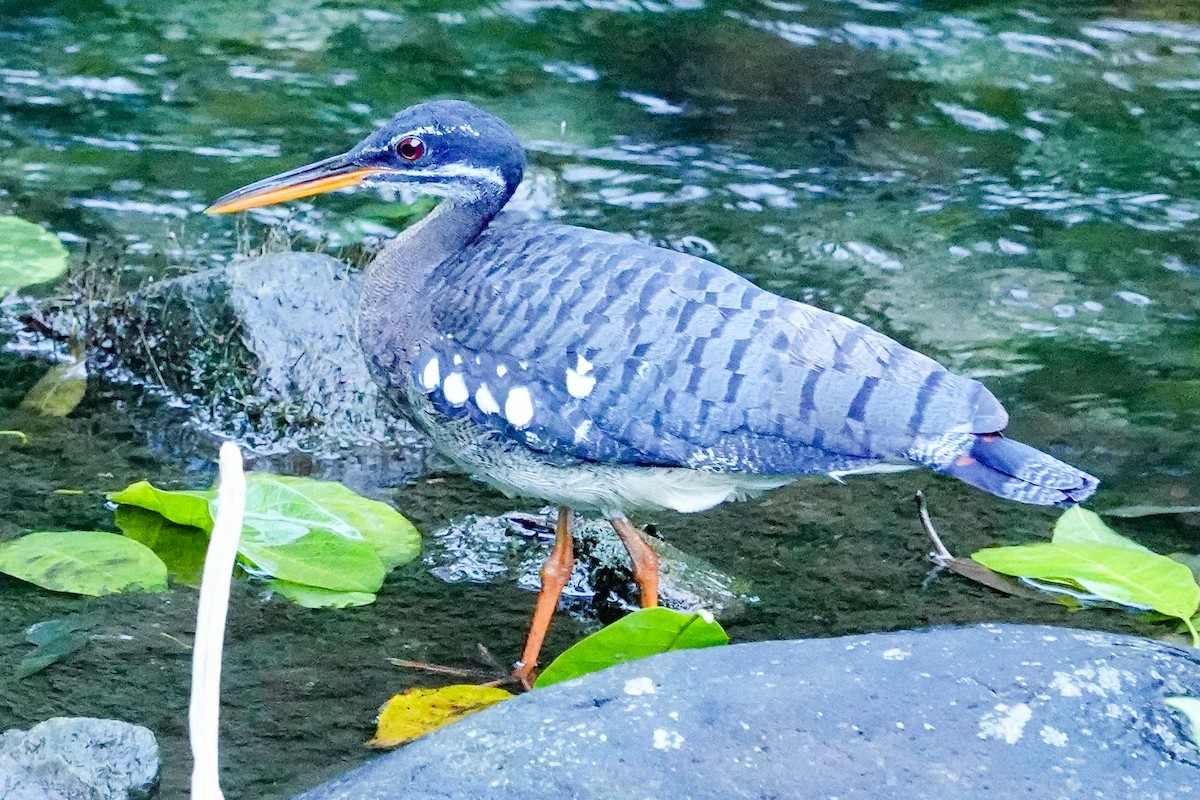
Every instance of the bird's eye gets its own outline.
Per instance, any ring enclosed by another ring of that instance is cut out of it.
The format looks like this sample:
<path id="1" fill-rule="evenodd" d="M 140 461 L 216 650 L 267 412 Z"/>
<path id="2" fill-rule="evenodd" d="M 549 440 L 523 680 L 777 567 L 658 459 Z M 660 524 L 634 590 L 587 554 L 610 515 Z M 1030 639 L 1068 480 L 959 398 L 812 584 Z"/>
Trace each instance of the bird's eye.
<path id="1" fill-rule="evenodd" d="M 395 147 L 396 152 L 400 157 L 406 161 L 413 162 L 421 158 L 426 153 L 426 147 L 423 141 L 416 137 L 405 137 L 399 141 Z"/>

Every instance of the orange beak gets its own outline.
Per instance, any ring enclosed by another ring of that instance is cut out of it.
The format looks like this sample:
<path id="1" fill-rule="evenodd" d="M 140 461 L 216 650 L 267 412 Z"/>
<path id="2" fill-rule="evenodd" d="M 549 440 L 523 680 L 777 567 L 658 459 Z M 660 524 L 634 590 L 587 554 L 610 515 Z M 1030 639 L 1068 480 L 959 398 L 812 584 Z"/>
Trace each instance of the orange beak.
<path id="1" fill-rule="evenodd" d="M 347 155 L 342 154 L 274 176 L 256 182 L 225 195 L 204 210 L 206 214 L 226 214 L 269 205 L 358 185 L 365 179 L 387 170 L 375 167 L 365 167 L 350 161 Z"/>

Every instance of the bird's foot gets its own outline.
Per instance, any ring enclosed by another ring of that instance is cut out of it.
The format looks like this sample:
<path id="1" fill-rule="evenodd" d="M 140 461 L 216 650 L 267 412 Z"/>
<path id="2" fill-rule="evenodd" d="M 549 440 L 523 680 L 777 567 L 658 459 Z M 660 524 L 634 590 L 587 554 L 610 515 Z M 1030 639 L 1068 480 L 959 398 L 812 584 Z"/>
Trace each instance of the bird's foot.
<path id="1" fill-rule="evenodd" d="M 526 664 L 518 660 L 514 666 L 511 678 L 517 682 L 524 691 L 531 691 L 537 676 L 537 663 Z"/>

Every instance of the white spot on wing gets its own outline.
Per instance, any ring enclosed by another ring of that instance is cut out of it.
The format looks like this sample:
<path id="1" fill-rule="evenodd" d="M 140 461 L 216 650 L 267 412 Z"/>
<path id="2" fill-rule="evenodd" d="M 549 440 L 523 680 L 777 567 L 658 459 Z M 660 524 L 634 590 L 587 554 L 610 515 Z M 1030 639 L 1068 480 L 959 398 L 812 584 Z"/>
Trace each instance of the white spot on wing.
<path id="1" fill-rule="evenodd" d="M 574 428 L 574 442 L 577 443 L 588 441 L 590 430 L 593 424 L 591 420 L 585 420 Z"/>
<path id="2" fill-rule="evenodd" d="M 573 397 L 581 399 L 587 397 L 595 387 L 596 379 L 594 376 L 582 374 L 573 369 L 566 370 L 566 386 L 569 393 Z"/>
<path id="3" fill-rule="evenodd" d="M 629 695 L 638 696 L 656 693 L 656 687 L 653 680 L 649 677 L 639 677 L 627 680 L 624 685 L 624 692 Z"/>
<path id="4" fill-rule="evenodd" d="M 431 391 L 436 388 L 440 381 L 439 363 L 437 357 L 433 357 L 424 367 L 421 378 L 421 382 L 424 389 Z"/>
<path id="5" fill-rule="evenodd" d="M 497 376 L 502 378 L 506 375 L 508 371 L 507 367 L 503 364 L 498 364 L 496 367 L 496 372 Z"/>
<path id="6" fill-rule="evenodd" d="M 515 427 L 522 428 L 528 425 L 533 417 L 533 409 L 531 397 L 528 389 L 522 385 L 510 389 L 506 398 L 504 409 L 504 414 L 509 423 Z"/>
<path id="7" fill-rule="evenodd" d="M 462 356 L 459 354 L 455 354 L 453 357 L 453 364 L 457 366 L 462 364 L 463 362 Z"/>
<path id="8" fill-rule="evenodd" d="M 481 383 L 475 394 L 475 401 L 480 410 L 487 414 L 496 414 L 500 412 L 500 408 L 490 391 L 489 387 L 485 384 Z"/>
<path id="9" fill-rule="evenodd" d="M 470 396 L 463 377 L 461 373 L 455 372 L 448 375 L 443 385 L 443 392 L 448 402 L 455 406 L 460 406 L 464 404 Z"/>
<path id="10" fill-rule="evenodd" d="M 591 371 L 593 367 L 592 363 L 585 358 L 582 354 L 577 354 L 577 363 L 575 369 L 580 375 L 585 375 Z"/>

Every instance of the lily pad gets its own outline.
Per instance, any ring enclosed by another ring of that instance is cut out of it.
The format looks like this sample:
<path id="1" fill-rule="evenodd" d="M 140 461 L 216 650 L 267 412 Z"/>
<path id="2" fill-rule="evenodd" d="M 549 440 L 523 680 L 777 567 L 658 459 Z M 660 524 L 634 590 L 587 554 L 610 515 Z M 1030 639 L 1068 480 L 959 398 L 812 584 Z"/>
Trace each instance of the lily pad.
<path id="1" fill-rule="evenodd" d="M 541 673 L 534 686 L 539 688 L 601 670 L 617 664 L 675 650 L 701 648 L 728 644 L 729 637 L 707 612 L 685 613 L 663 608 L 649 608 L 634 612 L 580 641 L 561 654 Z"/>
<path id="2" fill-rule="evenodd" d="M 364 541 L 353 541 L 327 530 L 315 530 L 287 544 L 266 544 L 244 537 L 239 547 L 239 554 L 253 563 L 248 570 L 292 582 L 342 592 L 360 592 L 375 593 L 382 585 L 387 570 L 371 545 Z"/>
<path id="3" fill-rule="evenodd" d="M 387 504 L 362 497 L 340 483 L 251 472 L 247 477 L 246 510 L 243 537 L 262 545 L 278 545 L 293 542 L 315 530 L 327 530 L 349 540 L 361 540 L 371 545 L 387 569 L 412 561 L 420 552 L 420 535 L 409 521 Z"/>
<path id="4" fill-rule="evenodd" d="M 1068 544 L 1054 542 L 1013 547 L 991 548 L 974 553 L 971 558 L 993 570 L 1005 574 L 1074 585 L 1112 602 L 1135 607 L 1150 608 L 1163 614 L 1188 621 L 1200 604 L 1200 589 L 1188 567 L 1168 557 L 1119 545 L 1082 543 Z"/>
<path id="5" fill-rule="evenodd" d="M 167 588 L 167 569 L 161 560 L 145 545 L 120 535 L 96 531 L 32 532 L 0 546 L 0 572 L 51 590 L 95 596 L 130 590 L 163 591 Z"/>
<path id="6" fill-rule="evenodd" d="M 13 216 L 2 216 L 0 220 L 0 296 L 24 287 L 46 282 L 58 277 L 65 272 L 68 261 L 68 253 L 61 241 L 53 234 L 40 226 Z"/>
<path id="7" fill-rule="evenodd" d="M 1076 505 L 1065 511 L 1056 522 L 1052 538 L 1053 544 L 1101 544 L 1124 548 L 1143 553 L 1154 552 L 1126 537 L 1120 535 L 1105 524 L 1099 515 L 1080 506 Z"/>
<path id="8" fill-rule="evenodd" d="M 387 571 L 416 557 L 420 550 L 420 535 L 409 521 L 387 504 L 365 498 L 338 483 L 260 473 L 248 473 L 245 511 L 239 553 L 248 571 L 295 585 L 279 589 L 281 594 L 309 607 L 344 607 L 372 602 Z M 108 496 L 111 501 L 156 512 L 172 522 L 211 531 L 216 499 L 216 491 L 165 491 L 143 481 Z M 298 585 L 322 590 L 300 595 Z M 329 593 L 361 593 L 359 597 L 336 597 Z"/>
<path id="9" fill-rule="evenodd" d="M 154 512 L 134 506 L 122 505 L 117 508 L 114 516 L 116 525 L 126 536 L 147 546 L 163 561 L 176 583 L 196 587 L 200 586 L 208 542 L 208 534 L 199 528 L 177 524 Z"/>
<path id="10" fill-rule="evenodd" d="M 398 746 L 511 697 L 512 693 L 499 688 L 474 685 L 452 685 L 436 689 L 415 689 L 393 696 L 379 712 L 376 736 L 367 742 L 368 746 L 386 748 Z"/>
<path id="11" fill-rule="evenodd" d="M 173 491 L 158 489 L 146 481 L 139 481 L 120 491 L 108 494 L 107 499 L 115 503 L 142 508 L 159 514 L 174 523 L 210 531 L 212 527 L 212 518 L 209 512 L 209 501 L 215 498 L 216 492 L 212 490 L 204 491 L 187 490 Z"/>
<path id="12" fill-rule="evenodd" d="M 364 606 L 375 602 L 377 598 L 374 593 L 335 591 L 278 579 L 269 580 L 267 586 L 292 602 L 306 608 L 333 608 L 337 609 Z"/>

